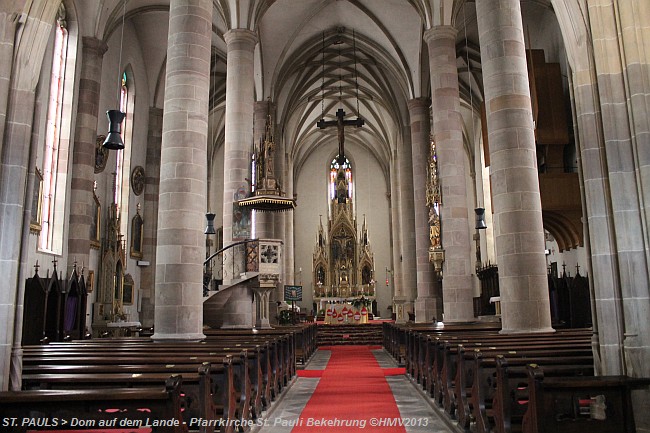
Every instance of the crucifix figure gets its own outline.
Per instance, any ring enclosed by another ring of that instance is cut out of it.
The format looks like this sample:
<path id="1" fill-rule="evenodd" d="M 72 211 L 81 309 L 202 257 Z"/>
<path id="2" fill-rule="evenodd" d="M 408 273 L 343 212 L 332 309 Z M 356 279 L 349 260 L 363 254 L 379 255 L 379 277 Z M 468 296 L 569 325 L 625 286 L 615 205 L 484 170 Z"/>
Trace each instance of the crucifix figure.
<path id="1" fill-rule="evenodd" d="M 338 131 L 339 149 L 337 161 L 341 166 L 345 162 L 344 143 L 344 126 L 353 126 L 360 127 L 364 125 L 364 120 L 360 117 L 354 120 L 345 120 L 344 118 L 346 114 L 342 108 L 339 108 L 336 113 L 337 120 L 327 121 L 322 119 L 317 122 L 317 127 L 324 129 L 331 126 L 336 126 Z"/>

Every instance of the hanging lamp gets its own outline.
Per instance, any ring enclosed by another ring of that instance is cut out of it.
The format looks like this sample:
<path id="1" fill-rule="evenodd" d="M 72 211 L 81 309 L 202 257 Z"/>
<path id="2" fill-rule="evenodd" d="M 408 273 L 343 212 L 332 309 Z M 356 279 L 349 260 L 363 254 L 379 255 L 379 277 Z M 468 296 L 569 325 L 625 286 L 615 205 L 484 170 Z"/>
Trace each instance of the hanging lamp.
<path id="1" fill-rule="evenodd" d="M 121 150 L 125 148 L 121 133 L 122 131 L 121 125 L 127 114 L 118 109 L 116 110 L 109 110 L 106 112 L 109 123 L 108 133 L 103 144 L 104 147 L 110 150 Z M 122 23 L 121 27 L 120 46 L 118 68 L 118 81 L 117 104 L 119 107 L 120 103 L 120 76 L 121 76 L 120 72 L 122 56 L 124 28 L 125 23 L 126 1 L 128 0 L 124 0 L 123 5 Z"/>
<path id="2" fill-rule="evenodd" d="M 487 226 L 485 218 L 485 209 L 483 208 L 477 208 L 473 211 L 475 211 L 475 229 L 478 230 L 487 229 Z"/>

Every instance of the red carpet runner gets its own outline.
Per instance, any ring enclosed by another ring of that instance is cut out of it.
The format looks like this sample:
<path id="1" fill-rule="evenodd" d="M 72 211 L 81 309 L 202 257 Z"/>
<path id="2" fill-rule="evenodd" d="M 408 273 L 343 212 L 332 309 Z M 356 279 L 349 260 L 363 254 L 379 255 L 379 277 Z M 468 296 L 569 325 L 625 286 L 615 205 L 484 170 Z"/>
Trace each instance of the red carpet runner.
<path id="1" fill-rule="evenodd" d="M 385 378 L 384 370 L 380 367 L 371 351 L 375 347 L 365 346 L 332 346 L 324 349 L 331 350 L 331 357 L 311 398 L 302 412 L 292 433 L 348 433 L 352 432 L 379 433 L 406 433 L 405 429 L 401 424 L 400 414 L 390 387 Z M 388 369 L 390 374 L 403 373 L 403 369 Z"/>

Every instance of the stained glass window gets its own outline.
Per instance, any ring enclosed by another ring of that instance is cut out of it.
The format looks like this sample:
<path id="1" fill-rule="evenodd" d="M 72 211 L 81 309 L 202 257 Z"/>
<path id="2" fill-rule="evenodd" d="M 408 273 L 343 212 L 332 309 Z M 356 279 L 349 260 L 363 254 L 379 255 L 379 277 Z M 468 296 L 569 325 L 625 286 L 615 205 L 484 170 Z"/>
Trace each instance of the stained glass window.
<path id="1" fill-rule="evenodd" d="M 337 160 L 336 156 L 332 161 L 330 165 L 330 172 L 329 193 L 330 199 L 336 198 L 336 194 L 337 188 L 336 184 L 337 176 L 340 166 Z M 353 191 L 352 166 L 349 160 L 346 158 L 344 163 L 342 167 L 345 171 L 348 188 L 348 199 L 352 199 Z"/>
<path id="2" fill-rule="evenodd" d="M 64 129 L 69 130 L 69 125 L 64 125 L 66 70 L 69 37 L 67 28 L 65 8 L 61 4 L 57 16 L 57 22 L 54 29 L 54 40 L 52 65 L 50 75 L 50 83 L 46 119 L 45 146 L 43 156 L 43 195 L 41 221 L 41 230 L 39 238 L 39 248 L 50 252 L 61 246 L 61 242 L 55 242 L 55 234 L 60 233 L 56 238 L 62 238 L 63 230 L 63 221 L 61 217 L 56 215 L 62 215 L 61 211 L 65 204 L 65 188 L 58 185 L 65 182 L 63 178 L 67 170 L 68 141 L 63 134 Z"/>

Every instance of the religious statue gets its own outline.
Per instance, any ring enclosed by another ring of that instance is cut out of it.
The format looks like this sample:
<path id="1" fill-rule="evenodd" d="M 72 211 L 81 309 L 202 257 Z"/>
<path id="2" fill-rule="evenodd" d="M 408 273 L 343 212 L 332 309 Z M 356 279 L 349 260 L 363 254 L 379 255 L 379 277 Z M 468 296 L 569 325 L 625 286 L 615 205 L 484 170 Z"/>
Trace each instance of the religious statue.
<path id="1" fill-rule="evenodd" d="M 264 159 L 263 157 L 264 167 L 262 173 L 266 176 L 274 176 L 274 160 L 273 156 L 276 146 L 273 140 L 265 140 L 264 143 Z"/>
<path id="2" fill-rule="evenodd" d="M 429 212 L 430 237 L 431 247 L 435 249 L 441 247 L 440 231 L 440 218 L 434 207 L 430 207 Z"/>
<path id="3" fill-rule="evenodd" d="M 344 157 L 344 143 L 345 139 L 344 130 L 344 121 L 343 116 L 337 116 L 337 133 L 339 145 L 339 156 L 340 158 Z"/>

